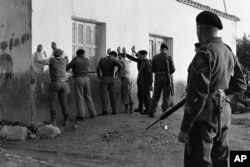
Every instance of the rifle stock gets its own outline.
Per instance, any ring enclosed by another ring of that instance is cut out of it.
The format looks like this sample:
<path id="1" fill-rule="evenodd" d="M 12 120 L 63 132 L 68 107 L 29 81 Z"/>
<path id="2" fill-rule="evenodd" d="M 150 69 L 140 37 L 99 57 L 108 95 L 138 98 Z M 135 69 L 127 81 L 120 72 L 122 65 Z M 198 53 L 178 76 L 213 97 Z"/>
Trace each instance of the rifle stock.
<path id="1" fill-rule="evenodd" d="M 167 118 L 172 114 L 175 112 L 185 104 L 186 98 L 183 99 L 178 103 L 174 106 L 162 114 L 158 120 L 157 120 L 146 128 L 145 130 L 147 130 L 157 123 L 158 122 Z"/>
<path id="2" fill-rule="evenodd" d="M 173 82 L 172 75 L 171 77 L 170 71 L 169 62 L 170 61 L 166 60 L 167 68 L 167 77 L 169 81 L 170 90 L 171 96 L 174 96 Z"/>

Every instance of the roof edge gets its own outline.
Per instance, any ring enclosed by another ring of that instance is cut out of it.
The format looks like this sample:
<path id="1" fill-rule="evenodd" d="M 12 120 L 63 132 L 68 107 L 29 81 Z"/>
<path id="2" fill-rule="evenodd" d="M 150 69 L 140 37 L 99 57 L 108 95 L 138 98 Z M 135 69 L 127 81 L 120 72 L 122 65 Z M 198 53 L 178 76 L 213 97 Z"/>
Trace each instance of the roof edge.
<path id="1" fill-rule="evenodd" d="M 195 2 L 191 0 L 175 0 L 177 1 L 193 7 L 196 8 L 203 10 L 209 11 L 213 13 L 218 15 L 219 16 L 223 17 L 227 19 L 232 20 L 236 22 L 240 21 L 240 20 L 237 16 L 228 14 L 215 9 L 211 8 L 208 6 L 206 6 L 197 2 Z"/>

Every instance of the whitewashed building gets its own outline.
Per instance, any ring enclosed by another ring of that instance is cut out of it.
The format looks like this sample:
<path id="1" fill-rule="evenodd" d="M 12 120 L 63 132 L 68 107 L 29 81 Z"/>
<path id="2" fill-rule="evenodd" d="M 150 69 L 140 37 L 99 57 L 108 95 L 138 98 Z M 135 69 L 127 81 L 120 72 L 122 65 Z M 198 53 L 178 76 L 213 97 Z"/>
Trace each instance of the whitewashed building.
<path id="1" fill-rule="evenodd" d="M 0 37 L 10 45 L 11 37 L 15 45 L 15 34 L 20 34 L 17 38 L 23 38 L 24 44 L 19 46 L 18 44 L 12 49 L 7 48 L 1 51 L 11 55 L 13 64 L 12 69 L 13 77 L 9 79 L 1 79 L 1 99 L 4 103 L 1 104 L 0 111 L 0 120 L 5 119 L 24 122 L 28 124 L 34 121 L 39 121 L 49 116 L 46 94 L 49 77 L 45 79 L 37 78 L 33 83 L 32 73 L 30 73 L 32 57 L 30 53 L 35 52 L 37 45 L 42 44 L 48 55 L 51 53 L 51 42 L 55 41 L 59 48 L 63 49 L 70 60 L 77 49 L 82 48 L 86 50 L 86 55 L 90 58 L 92 71 L 91 78 L 92 94 L 94 97 L 96 106 L 100 106 L 99 101 L 98 81 L 94 73 L 98 60 L 106 55 L 106 50 L 110 48 L 115 51 L 118 46 L 127 48 L 128 54 L 133 44 L 137 50 L 145 49 L 149 51 L 149 59 L 159 52 L 159 47 L 162 42 L 166 42 L 169 48 L 169 53 L 173 58 L 176 67 L 176 71 L 174 75 L 174 81 L 185 81 L 187 76 L 187 68 L 194 55 L 194 46 L 193 44 L 197 42 L 195 17 L 200 12 L 204 10 L 208 10 L 219 15 L 225 28 L 220 33 L 224 41 L 236 52 L 236 25 L 239 18 L 224 12 L 223 0 L 130 0 L 0 0 L 1 16 L 5 19 L 0 19 L 0 23 L 8 28 L 0 30 Z M 6 101 L 18 92 L 22 93 L 27 88 L 26 94 L 27 98 L 16 98 L 17 102 Z M 131 77 L 136 79 L 137 73 L 136 64 L 131 64 Z M 69 98 L 71 109 L 75 107 L 72 92 Z M 0 63 L 2 69 L 7 68 L 6 64 Z M 26 83 L 26 87 L 18 85 L 21 82 Z M 19 51 L 23 52 L 26 51 L 21 58 Z M 14 111 L 13 105 L 18 108 L 18 111 Z M 13 16 L 8 19 L 7 15 Z M 16 20 L 23 20 L 20 23 Z"/>

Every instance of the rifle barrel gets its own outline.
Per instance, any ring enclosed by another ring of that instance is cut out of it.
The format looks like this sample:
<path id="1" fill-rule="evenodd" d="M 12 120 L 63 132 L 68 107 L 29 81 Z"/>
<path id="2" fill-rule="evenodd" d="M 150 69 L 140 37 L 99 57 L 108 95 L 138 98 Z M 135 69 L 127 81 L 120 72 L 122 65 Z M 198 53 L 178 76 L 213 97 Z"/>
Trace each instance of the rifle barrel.
<path id="1" fill-rule="evenodd" d="M 163 113 L 158 120 L 157 120 L 146 128 L 145 130 L 147 130 L 153 126 L 160 121 L 167 118 L 169 116 L 180 108 L 185 104 L 186 98 L 183 99 L 178 103 L 170 109 Z"/>
<path id="2" fill-rule="evenodd" d="M 153 123 L 146 128 L 145 130 L 147 130 L 153 126 L 161 120 L 162 119 L 159 119 Z"/>

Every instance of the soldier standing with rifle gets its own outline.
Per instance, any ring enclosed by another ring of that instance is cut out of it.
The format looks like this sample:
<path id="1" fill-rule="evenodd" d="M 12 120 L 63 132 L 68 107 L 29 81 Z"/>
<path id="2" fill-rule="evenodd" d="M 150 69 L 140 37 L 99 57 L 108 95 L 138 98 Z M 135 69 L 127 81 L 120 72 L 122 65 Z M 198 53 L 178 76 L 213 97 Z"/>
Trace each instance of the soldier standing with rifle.
<path id="1" fill-rule="evenodd" d="M 161 53 L 157 55 L 154 56 L 152 62 L 152 72 L 155 73 L 155 79 L 153 97 L 151 103 L 149 116 L 154 118 L 154 111 L 155 113 L 161 94 L 162 91 L 163 93 L 162 111 L 164 112 L 168 109 L 169 105 L 169 100 L 170 92 L 173 96 L 173 88 L 172 75 L 175 71 L 174 63 L 173 62 L 172 57 L 167 55 L 168 48 L 166 44 L 162 43 L 160 47 L 160 49 Z"/>
<path id="2" fill-rule="evenodd" d="M 188 77 L 186 102 L 183 119 L 178 137 L 180 142 L 186 143 L 185 144 L 184 166 L 187 167 L 228 167 L 229 163 L 228 132 L 231 121 L 231 111 L 230 106 L 227 100 L 226 94 L 233 93 L 243 93 L 246 89 L 246 85 L 243 74 L 237 60 L 228 46 L 223 43 L 221 38 L 217 36 L 218 31 L 223 28 L 221 21 L 217 15 L 207 11 L 203 11 L 196 17 L 197 29 L 197 34 L 200 45 L 188 69 Z"/>

